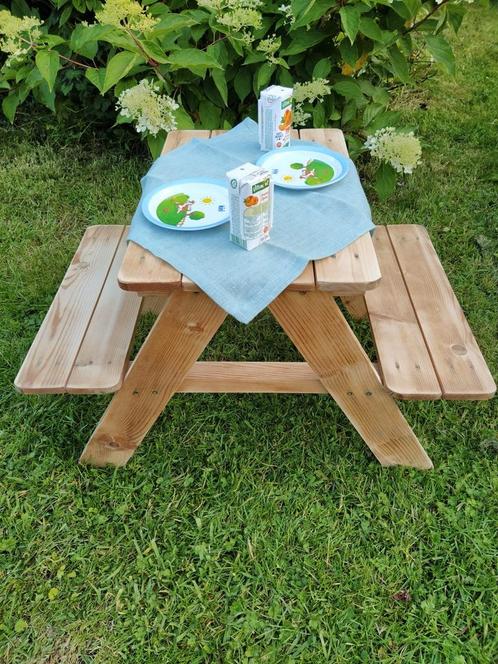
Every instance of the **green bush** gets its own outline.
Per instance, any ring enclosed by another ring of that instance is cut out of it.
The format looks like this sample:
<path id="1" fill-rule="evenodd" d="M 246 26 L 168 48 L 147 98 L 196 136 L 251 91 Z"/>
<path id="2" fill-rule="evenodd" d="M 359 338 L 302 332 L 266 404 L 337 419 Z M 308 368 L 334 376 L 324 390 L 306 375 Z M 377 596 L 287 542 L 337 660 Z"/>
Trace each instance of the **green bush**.
<path id="1" fill-rule="evenodd" d="M 76 103 L 119 123 L 131 122 L 145 137 L 154 156 L 169 130 L 176 128 L 229 128 L 245 116 L 256 116 L 256 100 L 261 89 L 273 83 L 295 87 L 295 121 L 302 126 L 341 126 L 346 133 L 353 155 L 363 149 L 365 136 L 396 125 L 399 115 L 388 108 L 393 90 L 400 85 L 410 86 L 425 76 L 434 61 L 452 72 L 455 58 L 443 34 L 448 25 L 457 32 L 466 10 L 459 0 L 276 0 L 172 0 L 168 2 L 125 0 L 55 0 L 42 3 L 12 0 L 9 7 L 0 5 L 0 51 L 4 53 L 0 76 L 3 113 L 13 123 L 17 107 L 30 97 L 57 113 Z M 384 196 L 394 187 L 395 172 L 410 172 L 377 147 L 373 154 L 381 160 L 377 180 L 377 190 Z M 391 129 L 382 140 L 387 141 L 395 135 Z"/>

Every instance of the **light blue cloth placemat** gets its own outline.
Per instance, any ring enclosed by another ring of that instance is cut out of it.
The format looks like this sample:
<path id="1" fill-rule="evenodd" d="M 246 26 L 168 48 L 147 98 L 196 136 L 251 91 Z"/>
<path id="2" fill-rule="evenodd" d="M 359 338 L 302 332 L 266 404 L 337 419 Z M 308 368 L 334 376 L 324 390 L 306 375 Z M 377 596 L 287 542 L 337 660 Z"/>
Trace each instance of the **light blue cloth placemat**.
<path id="1" fill-rule="evenodd" d="M 212 229 L 196 232 L 176 232 L 160 228 L 148 222 L 142 213 L 139 205 L 132 221 L 129 238 L 173 266 L 193 281 L 221 307 L 241 322 L 247 323 L 269 304 L 303 271 L 309 260 L 323 258 L 334 254 L 374 227 L 371 218 L 370 209 L 354 165 L 350 161 L 350 171 L 343 180 L 331 186 L 304 192 L 275 187 L 274 223 L 269 241 L 251 251 L 244 250 L 229 240 L 229 223 Z M 261 154 L 258 141 L 257 122 L 247 119 L 229 131 L 210 140 L 196 139 L 157 159 L 141 181 L 143 195 L 169 181 L 194 176 L 225 179 L 225 172 L 245 162 L 255 162 Z"/>

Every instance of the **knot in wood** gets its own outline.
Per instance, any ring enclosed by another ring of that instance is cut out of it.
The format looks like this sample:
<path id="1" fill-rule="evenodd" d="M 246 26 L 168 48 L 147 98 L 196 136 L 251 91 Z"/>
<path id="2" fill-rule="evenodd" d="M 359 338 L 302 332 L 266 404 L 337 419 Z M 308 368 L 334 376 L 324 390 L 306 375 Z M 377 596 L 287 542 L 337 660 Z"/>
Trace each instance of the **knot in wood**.
<path id="1" fill-rule="evenodd" d="M 459 355 L 463 355 L 467 354 L 467 350 L 466 347 L 460 344 L 452 344 L 451 349 L 455 354 Z"/>

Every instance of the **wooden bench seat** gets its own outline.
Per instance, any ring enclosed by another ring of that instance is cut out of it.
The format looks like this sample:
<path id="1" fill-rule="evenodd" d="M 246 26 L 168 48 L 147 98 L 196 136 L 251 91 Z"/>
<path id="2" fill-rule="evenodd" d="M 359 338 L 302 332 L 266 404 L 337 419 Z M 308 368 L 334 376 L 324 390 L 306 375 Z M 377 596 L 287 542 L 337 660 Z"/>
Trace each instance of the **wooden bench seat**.
<path id="1" fill-rule="evenodd" d="M 123 378 L 128 366 L 128 357 L 141 304 L 141 298 L 133 293 L 128 293 L 119 288 L 117 276 L 126 248 L 127 226 L 92 226 L 87 229 L 50 308 L 15 380 L 15 387 L 23 393 L 104 393 L 117 391 L 121 386 Z"/>
<path id="2" fill-rule="evenodd" d="M 432 399 L 477 400 L 491 398 L 497 389 L 463 312 L 457 300 L 425 228 L 419 225 L 395 225 L 377 228 L 374 234 L 374 243 L 383 278 L 378 287 L 365 293 L 365 302 L 378 355 L 378 363 L 384 385 L 398 398 L 421 400 Z"/>

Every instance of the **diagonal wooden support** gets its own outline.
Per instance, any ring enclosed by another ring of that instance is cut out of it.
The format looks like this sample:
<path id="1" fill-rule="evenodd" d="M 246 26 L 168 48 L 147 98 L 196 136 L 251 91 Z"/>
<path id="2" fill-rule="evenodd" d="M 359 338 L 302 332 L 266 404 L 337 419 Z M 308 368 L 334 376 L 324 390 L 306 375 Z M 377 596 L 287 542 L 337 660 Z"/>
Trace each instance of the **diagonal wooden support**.
<path id="1" fill-rule="evenodd" d="M 113 398 L 80 457 L 80 462 L 100 466 L 109 465 L 122 466 L 129 460 L 170 399 L 181 385 L 188 371 L 198 358 L 226 317 L 226 313 L 203 293 L 189 293 L 178 290 L 173 292 L 154 325 L 126 376 L 122 386 Z"/>
<path id="2" fill-rule="evenodd" d="M 382 385 L 369 359 L 333 299 L 324 292 L 315 291 L 306 293 L 284 292 L 270 305 L 270 310 L 313 370 L 317 373 L 324 386 L 340 407 L 382 465 L 404 465 L 422 469 L 432 468 L 432 462 L 409 426 L 392 397 Z"/>

